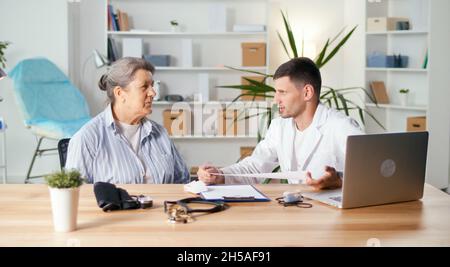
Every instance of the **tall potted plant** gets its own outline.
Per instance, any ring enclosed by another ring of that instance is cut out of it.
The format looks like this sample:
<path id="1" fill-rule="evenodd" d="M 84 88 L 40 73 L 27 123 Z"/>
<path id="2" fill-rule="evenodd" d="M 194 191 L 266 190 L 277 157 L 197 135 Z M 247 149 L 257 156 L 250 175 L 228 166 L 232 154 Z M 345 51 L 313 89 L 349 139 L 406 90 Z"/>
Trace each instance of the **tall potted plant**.
<path id="1" fill-rule="evenodd" d="M 76 170 L 67 171 L 63 170 L 63 171 L 54 173 L 45 177 L 45 179 L 48 185 L 51 198 L 51 203 L 53 219 L 54 229 L 57 232 L 66 232 L 75 231 L 77 224 L 77 218 L 79 198 L 79 187 L 84 183 L 80 173 Z"/>
<path id="2" fill-rule="evenodd" d="M 348 116 L 351 110 L 357 110 L 362 123 L 365 124 L 364 113 L 372 118 L 378 125 L 384 129 L 384 127 L 375 117 L 370 111 L 360 106 L 346 97 L 350 94 L 355 93 L 355 91 L 362 91 L 367 97 L 369 102 L 378 103 L 364 87 L 334 88 L 330 86 L 323 85 L 321 91 L 320 100 L 325 104 L 338 110 L 343 112 Z M 226 66 L 230 69 L 263 76 L 262 82 L 253 79 L 243 78 L 250 84 L 246 85 L 233 85 L 217 86 L 220 88 L 236 89 L 245 91 L 236 97 L 232 102 L 238 101 L 243 96 L 253 96 L 253 101 L 259 96 L 267 98 L 274 98 L 275 88 L 267 84 L 267 80 L 273 78 L 273 74 L 268 74 L 256 71 L 252 71 Z M 338 52 L 345 44 L 356 30 L 357 26 L 355 26 L 343 37 L 339 41 L 333 48 L 333 45 L 342 35 L 345 31 L 345 27 L 332 39 L 329 38 L 318 54 L 313 60 L 319 69 L 328 63 Z M 304 40 L 302 40 L 302 45 L 300 55 L 298 50 L 291 26 L 286 14 L 280 9 L 287 37 L 287 42 L 277 30 L 277 34 L 285 52 L 291 59 L 304 55 Z M 245 115 L 243 111 L 236 119 L 248 119 L 252 117 L 257 117 L 261 116 L 262 120 L 266 124 L 264 128 L 268 128 L 277 110 L 275 106 L 269 107 L 260 107 L 256 106 L 258 113 L 251 115 Z M 258 143 L 262 138 L 262 134 L 258 129 Z M 272 179 L 266 179 L 263 183 L 268 183 Z M 273 170 L 275 172 L 279 170 L 279 166 Z M 287 180 L 281 180 L 282 183 L 287 183 Z M 245 116 L 242 118 L 242 113 Z M 288 49 L 289 44 L 290 52 Z"/>
<path id="3" fill-rule="evenodd" d="M 351 94 L 361 90 L 367 97 L 369 101 L 377 104 L 376 101 L 366 89 L 361 87 L 335 88 L 324 85 L 321 91 L 320 100 L 325 104 L 349 115 L 351 110 L 357 110 L 360 118 L 363 124 L 365 123 L 364 114 L 368 115 L 380 126 L 384 129 L 384 127 L 374 116 L 371 112 L 355 103 L 346 97 Z M 272 98 L 276 90 L 271 86 L 266 84 L 267 80 L 273 78 L 273 74 L 268 74 L 256 71 L 251 71 L 227 66 L 228 68 L 239 71 L 256 74 L 263 76 L 263 81 L 258 81 L 253 79 L 243 78 L 250 84 L 246 85 L 226 85 L 217 87 L 224 88 L 244 90 L 246 91 L 237 96 L 232 102 L 238 101 L 243 96 L 253 96 L 253 101 L 257 96 L 262 96 L 268 98 Z M 358 26 L 355 26 L 343 37 L 339 41 L 333 48 L 332 46 L 338 40 L 345 31 L 345 27 L 332 39 L 328 38 L 325 44 L 319 53 L 315 58 L 314 61 L 319 69 L 328 63 L 338 52 L 345 44 L 352 35 Z M 302 49 L 300 55 L 298 50 L 291 26 L 286 14 L 281 10 L 284 26 L 288 41 L 285 40 L 277 30 L 277 34 L 284 49 L 289 58 L 295 58 L 304 55 L 303 46 L 302 44 Z M 268 127 L 277 109 L 265 107 L 261 108 L 255 107 L 259 110 L 257 114 L 246 116 L 243 119 L 248 119 L 252 116 L 262 116 Z M 258 132 L 258 142 L 261 138 L 261 134 Z M 289 44 L 290 51 L 287 49 Z M 240 115 L 238 119 L 242 119 Z"/>

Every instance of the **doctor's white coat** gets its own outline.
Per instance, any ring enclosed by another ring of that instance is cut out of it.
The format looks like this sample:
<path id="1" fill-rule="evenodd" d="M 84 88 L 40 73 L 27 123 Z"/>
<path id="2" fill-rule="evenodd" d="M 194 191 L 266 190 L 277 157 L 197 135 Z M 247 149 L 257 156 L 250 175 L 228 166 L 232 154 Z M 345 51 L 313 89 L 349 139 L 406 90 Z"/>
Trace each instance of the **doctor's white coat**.
<path id="1" fill-rule="evenodd" d="M 224 174 L 243 173 L 263 173 L 272 172 L 275 167 L 280 166 L 282 172 L 291 171 L 310 171 L 313 178 L 317 179 L 324 174 L 325 165 L 332 166 L 338 171 L 342 172 L 344 168 L 347 136 L 364 134 L 355 120 L 334 109 L 331 109 L 320 103 L 316 110 L 312 123 L 304 133 L 304 140 L 301 147 L 295 149 L 300 152 L 301 157 L 297 160 L 293 160 L 294 152 L 295 125 L 292 118 L 277 118 L 272 121 L 264 139 L 256 147 L 252 155 L 237 163 L 221 169 Z M 225 176 L 225 183 L 229 184 L 248 183 L 260 183 L 265 179 L 235 177 Z M 289 180 L 289 183 L 297 183 L 299 181 Z"/>

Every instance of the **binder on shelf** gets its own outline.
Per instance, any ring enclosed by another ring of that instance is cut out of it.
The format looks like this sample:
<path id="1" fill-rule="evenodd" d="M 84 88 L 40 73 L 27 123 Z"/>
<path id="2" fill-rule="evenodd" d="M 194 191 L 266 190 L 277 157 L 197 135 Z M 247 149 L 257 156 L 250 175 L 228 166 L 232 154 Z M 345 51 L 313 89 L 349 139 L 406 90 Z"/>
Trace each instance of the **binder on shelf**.
<path id="1" fill-rule="evenodd" d="M 108 60 L 111 62 L 113 62 L 117 60 L 118 58 L 118 56 L 114 41 L 112 38 L 108 38 Z"/>
<path id="2" fill-rule="evenodd" d="M 117 14 L 119 27 L 120 31 L 129 31 L 128 16 L 129 15 L 125 12 L 121 11 L 118 9 L 117 10 Z"/>
<path id="3" fill-rule="evenodd" d="M 376 101 L 379 104 L 388 104 L 390 103 L 389 99 L 385 85 L 383 81 L 372 81 L 371 83 L 370 81 L 370 86 Z"/>
<path id="4" fill-rule="evenodd" d="M 118 27 L 115 14 L 114 15 L 113 8 L 113 7 L 110 3 L 108 6 L 108 17 L 111 23 L 111 25 L 112 29 L 110 30 L 117 31 L 119 30 Z"/>

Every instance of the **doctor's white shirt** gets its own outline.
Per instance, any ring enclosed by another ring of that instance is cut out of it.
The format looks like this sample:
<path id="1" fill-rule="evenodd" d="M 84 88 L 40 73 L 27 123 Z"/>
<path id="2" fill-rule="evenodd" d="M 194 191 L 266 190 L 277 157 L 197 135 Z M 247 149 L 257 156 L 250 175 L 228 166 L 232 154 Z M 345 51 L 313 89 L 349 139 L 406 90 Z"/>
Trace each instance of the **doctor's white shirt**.
<path id="1" fill-rule="evenodd" d="M 282 172 L 293 171 L 310 171 L 314 179 L 321 177 L 324 173 L 325 165 L 333 167 L 339 172 L 343 172 L 345 157 L 347 137 L 351 135 L 359 135 L 364 134 L 358 124 L 355 120 L 336 110 L 319 103 L 312 122 L 310 126 L 302 132 L 299 133 L 292 118 L 277 118 L 272 121 L 264 139 L 257 145 L 252 155 L 235 164 L 220 169 L 225 175 L 225 184 L 235 184 L 244 183 L 248 184 L 261 182 L 265 179 L 257 178 L 247 178 L 226 176 L 226 174 L 251 173 L 270 173 L 279 165 Z M 299 180 L 289 180 L 289 183 L 299 183 Z M 296 137 L 298 134 L 298 141 Z"/>

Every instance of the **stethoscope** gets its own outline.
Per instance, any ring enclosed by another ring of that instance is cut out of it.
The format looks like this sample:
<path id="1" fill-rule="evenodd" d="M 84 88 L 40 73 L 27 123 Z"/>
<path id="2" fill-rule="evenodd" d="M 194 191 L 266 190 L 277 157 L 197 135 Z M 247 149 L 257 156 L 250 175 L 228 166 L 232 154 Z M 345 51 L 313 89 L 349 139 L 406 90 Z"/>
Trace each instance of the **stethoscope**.
<path id="1" fill-rule="evenodd" d="M 311 208 L 313 204 L 304 202 L 304 198 L 301 194 L 300 192 L 284 192 L 282 197 L 280 197 L 276 198 L 279 204 L 285 206 L 283 207 L 292 206 L 296 206 L 302 208 Z"/>

